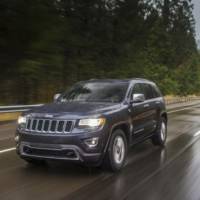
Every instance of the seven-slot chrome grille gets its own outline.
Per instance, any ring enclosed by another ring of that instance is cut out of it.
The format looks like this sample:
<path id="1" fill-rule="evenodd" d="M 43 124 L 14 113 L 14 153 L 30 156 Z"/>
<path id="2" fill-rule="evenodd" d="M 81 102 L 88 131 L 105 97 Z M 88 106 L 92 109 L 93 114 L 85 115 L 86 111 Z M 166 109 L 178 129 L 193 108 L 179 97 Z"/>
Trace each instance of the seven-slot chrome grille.
<path id="1" fill-rule="evenodd" d="M 63 120 L 51 119 L 33 118 L 28 118 L 27 120 L 26 127 L 26 131 L 44 133 L 70 133 L 72 130 L 74 123 L 74 121 L 70 120 Z"/>

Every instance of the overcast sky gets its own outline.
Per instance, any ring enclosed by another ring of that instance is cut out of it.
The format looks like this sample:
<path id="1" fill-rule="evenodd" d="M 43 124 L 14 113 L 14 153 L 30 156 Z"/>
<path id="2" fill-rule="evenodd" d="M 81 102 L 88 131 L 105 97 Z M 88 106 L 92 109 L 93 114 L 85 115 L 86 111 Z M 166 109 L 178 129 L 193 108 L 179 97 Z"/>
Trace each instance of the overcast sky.
<path id="1" fill-rule="evenodd" d="M 200 0 L 192 0 L 194 4 L 194 14 L 196 22 L 196 31 L 197 39 L 200 40 Z"/>

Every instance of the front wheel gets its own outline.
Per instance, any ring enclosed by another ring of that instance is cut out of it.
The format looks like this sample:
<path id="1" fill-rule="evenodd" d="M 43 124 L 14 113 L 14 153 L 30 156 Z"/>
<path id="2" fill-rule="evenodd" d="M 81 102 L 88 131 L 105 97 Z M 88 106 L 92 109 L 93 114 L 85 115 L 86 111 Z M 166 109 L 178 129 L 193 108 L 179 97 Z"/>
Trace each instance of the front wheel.
<path id="1" fill-rule="evenodd" d="M 117 129 L 112 133 L 108 149 L 105 156 L 104 162 L 104 166 L 110 170 L 114 172 L 119 171 L 123 166 L 126 160 L 127 150 L 127 141 L 125 135 L 125 134 L 121 129 Z"/>
<path id="2" fill-rule="evenodd" d="M 157 146 L 164 146 L 167 138 L 167 122 L 165 118 L 163 117 L 161 117 L 161 119 L 157 129 L 155 135 L 153 135 L 152 139 L 152 143 Z"/>

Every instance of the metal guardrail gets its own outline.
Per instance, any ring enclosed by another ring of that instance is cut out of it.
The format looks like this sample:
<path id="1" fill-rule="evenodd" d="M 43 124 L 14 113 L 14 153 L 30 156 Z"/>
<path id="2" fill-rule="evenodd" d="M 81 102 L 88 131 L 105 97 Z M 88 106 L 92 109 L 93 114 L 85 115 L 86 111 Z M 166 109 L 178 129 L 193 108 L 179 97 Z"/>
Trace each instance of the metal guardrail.
<path id="1" fill-rule="evenodd" d="M 196 100 L 200 100 L 200 97 L 176 97 L 171 99 L 165 98 L 166 105 L 176 104 L 180 103 L 184 103 L 191 102 Z"/>
<path id="2" fill-rule="evenodd" d="M 0 113 L 6 113 L 17 112 L 21 112 L 29 110 L 33 108 L 38 107 L 44 104 L 35 104 L 33 105 L 21 105 L 5 106 L 0 106 Z"/>
<path id="3" fill-rule="evenodd" d="M 38 107 L 44 104 L 34 104 L 32 105 L 21 105 L 5 106 L 0 106 L 0 113 L 8 113 L 21 112 L 26 111 L 33 108 Z M 176 97 L 178 98 L 167 99 L 166 97 L 165 101 L 167 105 L 182 103 L 184 103 L 191 102 L 196 100 L 200 100 L 200 97 Z"/>

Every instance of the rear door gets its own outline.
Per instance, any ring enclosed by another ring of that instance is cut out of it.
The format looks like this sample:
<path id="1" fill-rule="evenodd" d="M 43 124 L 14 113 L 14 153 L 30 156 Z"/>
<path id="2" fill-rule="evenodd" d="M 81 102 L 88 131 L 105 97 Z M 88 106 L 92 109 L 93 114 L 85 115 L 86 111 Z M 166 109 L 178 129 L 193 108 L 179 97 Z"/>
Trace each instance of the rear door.
<path id="1" fill-rule="evenodd" d="M 144 90 L 145 98 L 146 99 L 144 107 L 145 107 L 146 114 L 145 125 L 145 133 L 146 135 L 150 135 L 153 131 L 155 131 L 157 124 L 157 120 L 158 116 L 157 109 L 158 104 L 156 102 L 156 98 L 154 90 L 151 84 L 149 83 L 143 83 L 142 86 Z"/>
<path id="2" fill-rule="evenodd" d="M 157 126 L 159 121 L 160 120 L 160 116 L 163 109 L 165 110 L 164 101 L 163 97 L 160 91 L 156 85 L 154 84 L 151 85 L 154 96 L 154 105 L 156 112 L 155 120 L 157 121 Z"/>

